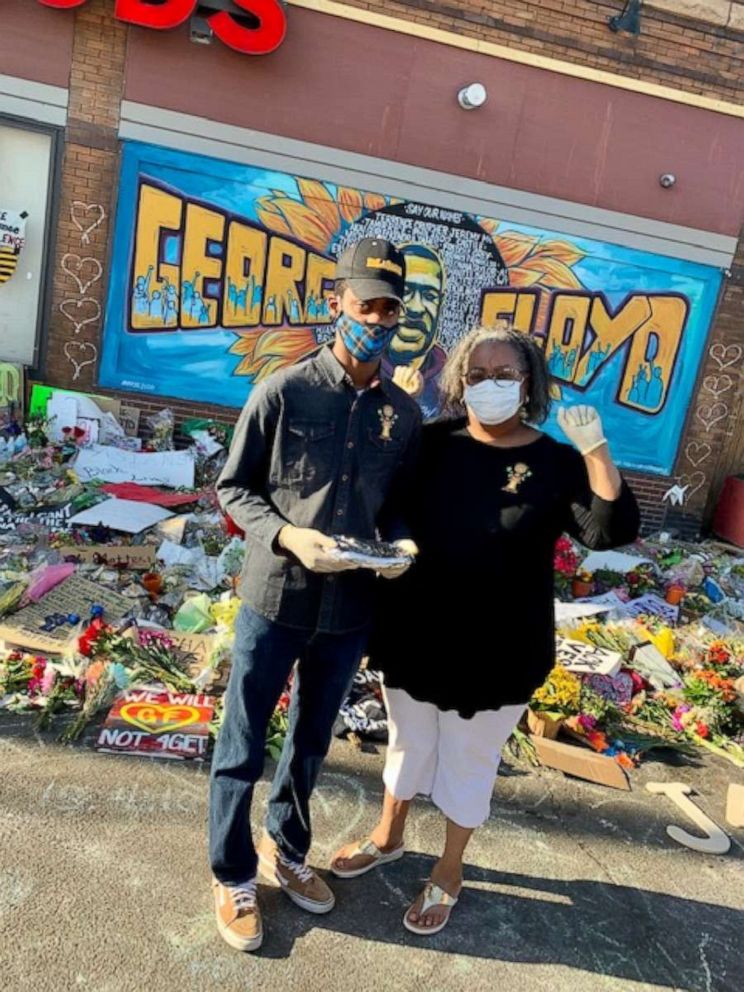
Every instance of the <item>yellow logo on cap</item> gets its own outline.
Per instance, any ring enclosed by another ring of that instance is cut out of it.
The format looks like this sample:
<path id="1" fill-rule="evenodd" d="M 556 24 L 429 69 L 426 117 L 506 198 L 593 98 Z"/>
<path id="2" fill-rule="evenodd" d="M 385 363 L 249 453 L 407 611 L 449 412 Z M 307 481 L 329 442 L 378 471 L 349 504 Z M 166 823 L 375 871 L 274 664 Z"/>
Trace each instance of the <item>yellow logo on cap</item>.
<path id="1" fill-rule="evenodd" d="M 396 263 L 388 259 L 374 258 L 367 258 L 365 267 L 388 270 L 399 276 L 403 275 L 402 267 Z"/>

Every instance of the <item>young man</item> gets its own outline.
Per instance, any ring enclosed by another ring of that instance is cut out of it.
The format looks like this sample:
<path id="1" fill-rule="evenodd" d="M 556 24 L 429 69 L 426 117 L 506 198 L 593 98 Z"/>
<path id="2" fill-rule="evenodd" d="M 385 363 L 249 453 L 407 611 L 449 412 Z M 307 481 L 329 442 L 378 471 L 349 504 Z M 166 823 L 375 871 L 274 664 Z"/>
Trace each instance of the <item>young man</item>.
<path id="1" fill-rule="evenodd" d="M 264 930 L 256 897 L 256 869 L 279 883 L 294 903 L 313 913 L 332 910 L 335 898 L 326 884 L 305 862 L 311 841 L 309 799 L 331 739 L 333 723 L 365 649 L 375 574 L 340 563 L 331 553 L 336 535 L 401 542 L 415 552 L 400 512 L 421 428 L 417 404 L 397 386 L 379 378 L 380 357 L 397 328 L 405 283 L 405 260 L 387 240 L 366 238 L 347 248 L 339 257 L 331 311 L 336 319 L 334 343 L 306 361 L 272 375 L 253 390 L 239 420 L 228 460 L 216 486 L 221 506 L 246 533 L 246 559 L 239 590 L 243 604 L 237 621 L 232 668 L 226 693 L 225 717 L 213 757 L 210 800 L 210 851 L 218 928 L 226 941 L 240 950 L 258 949 Z M 262 773 L 267 725 L 295 661 L 296 668 L 289 714 L 289 731 L 273 781 L 264 836 L 257 853 L 251 840 L 249 820 L 253 788 Z"/>

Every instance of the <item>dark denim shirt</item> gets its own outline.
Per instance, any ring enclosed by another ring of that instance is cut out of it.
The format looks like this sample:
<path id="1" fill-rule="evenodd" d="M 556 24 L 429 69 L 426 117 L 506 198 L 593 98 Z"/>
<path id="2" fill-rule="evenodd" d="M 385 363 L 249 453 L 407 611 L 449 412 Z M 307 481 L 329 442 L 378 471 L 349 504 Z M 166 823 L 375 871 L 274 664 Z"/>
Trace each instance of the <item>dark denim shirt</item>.
<path id="1" fill-rule="evenodd" d="M 370 621 L 374 573 L 363 569 L 323 575 L 306 570 L 295 557 L 281 550 L 276 542 L 279 531 L 288 523 L 334 535 L 394 540 L 410 536 L 401 511 L 413 473 L 421 420 L 417 404 L 391 381 L 381 380 L 359 394 L 329 347 L 325 347 L 309 360 L 277 372 L 254 388 L 238 421 L 229 457 L 216 486 L 221 507 L 246 534 L 246 556 L 238 591 L 242 600 L 261 615 L 286 626 L 321 632 L 338 633 L 357 629 Z"/>

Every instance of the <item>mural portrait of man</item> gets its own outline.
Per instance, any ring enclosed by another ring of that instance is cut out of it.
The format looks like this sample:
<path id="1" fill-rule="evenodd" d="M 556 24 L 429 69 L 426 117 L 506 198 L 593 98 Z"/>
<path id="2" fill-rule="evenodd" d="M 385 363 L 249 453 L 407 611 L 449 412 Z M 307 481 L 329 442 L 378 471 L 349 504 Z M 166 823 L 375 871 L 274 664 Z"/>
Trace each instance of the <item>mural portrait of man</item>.
<path id="1" fill-rule="evenodd" d="M 446 277 L 444 263 L 437 251 L 427 245 L 418 243 L 404 243 L 398 246 L 406 259 L 406 277 L 404 297 L 404 308 L 398 329 L 389 346 L 383 365 L 384 372 L 392 376 L 396 367 L 410 365 L 422 374 L 424 381 L 424 389 L 419 401 L 428 409 L 436 407 L 436 383 L 447 357 L 445 350 L 436 343 L 441 311 L 444 303 Z"/>
<path id="2" fill-rule="evenodd" d="M 423 375 L 424 391 L 417 398 L 425 419 L 436 418 L 441 408 L 437 385 L 438 378 L 450 349 L 479 320 L 482 287 L 506 287 L 509 282 L 507 269 L 491 236 L 468 214 L 406 201 L 371 211 L 350 225 L 338 241 L 336 250 L 342 250 L 346 243 L 356 238 L 374 235 L 385 237 L 395 243 L 403 253 L 406 261 L 405 306 L 399 325 L 383 360 L 383 373 L 392 377 L 397 367 L 411 366 Z"/>

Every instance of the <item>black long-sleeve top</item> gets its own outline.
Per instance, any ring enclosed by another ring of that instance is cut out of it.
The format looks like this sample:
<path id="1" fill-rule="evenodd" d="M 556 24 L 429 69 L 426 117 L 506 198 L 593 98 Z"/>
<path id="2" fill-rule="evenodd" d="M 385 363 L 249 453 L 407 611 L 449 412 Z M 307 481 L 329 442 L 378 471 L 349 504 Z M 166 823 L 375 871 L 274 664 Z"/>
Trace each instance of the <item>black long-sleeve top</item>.
<path id="1" fill-rule="evenodd" d="M 380 582 L 377 615 L 371 649 L 371 665 L 382 670 L 386 686 L 405 689 L 413 697 L 469 718 L 478 711 L 526 702 L 548 673 L 554 662 L 554 544 L 566 530 L 590 549 L 606 549 L 634 541 L 639 531 L 639 511 L 634 497 L 625 480 L 618 498 L 611 502 L 591 493 L 583 457 L 573 448 L 543 435 L 525 446 L 502 448 L 474 440 L 462 420 L 425 426 L 408 523 L 421 552 L 416 563 L 402 578 Z"/>
<path id="2" fill-rule="evenodd" d="M 242 600 L 260 614 L 280 624 L 304 630 L 337 633 L 354 630 L 370 622 L 374 596 L 374 575 L 367 571 L 347 571 L 326 576 L 308 571 L 297 559 L 277 547 L 277 535 L 285 524 L 370 540 L 378 533 L 387 541 L 409 536 L 401 509 L 413 467 L 420 431 L 420 414 L 414 401 L 391 381 L 379 380 L 359 392 L 328 346 L 310 359 L 274 374 L 254 389 L 239 418 L 228 458 L 216 486 L 221 507 L 246 534 L 246 555 L 238 591 Z"/>

